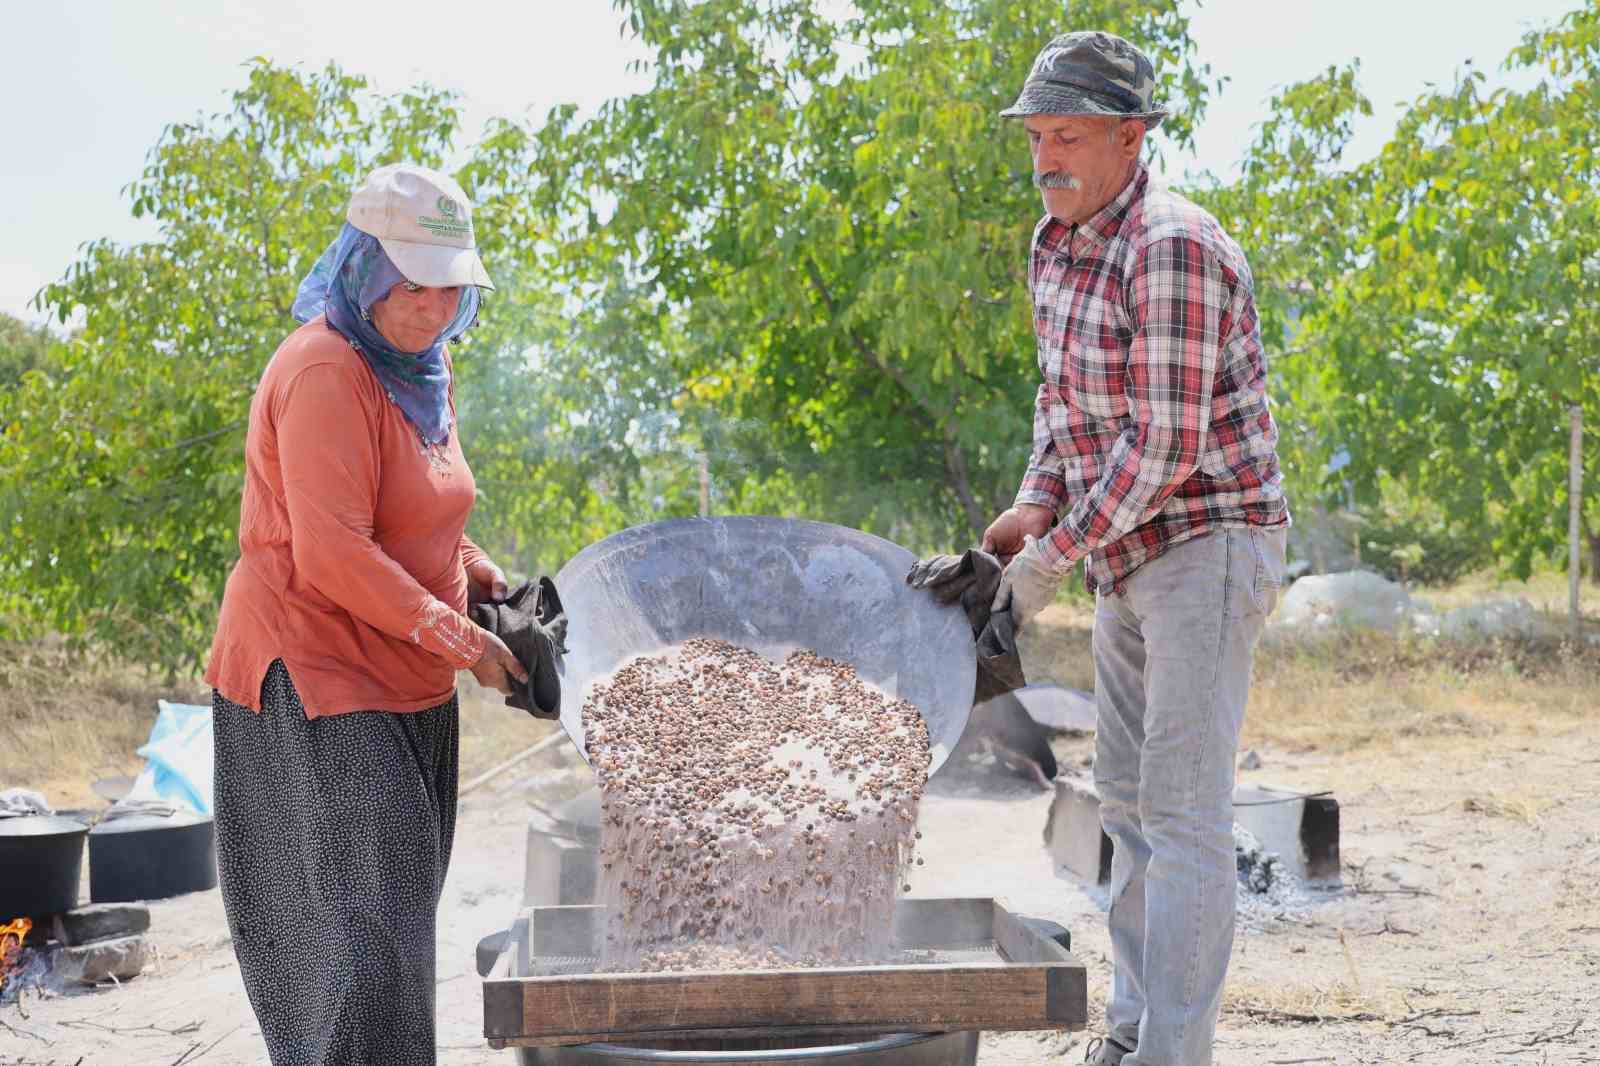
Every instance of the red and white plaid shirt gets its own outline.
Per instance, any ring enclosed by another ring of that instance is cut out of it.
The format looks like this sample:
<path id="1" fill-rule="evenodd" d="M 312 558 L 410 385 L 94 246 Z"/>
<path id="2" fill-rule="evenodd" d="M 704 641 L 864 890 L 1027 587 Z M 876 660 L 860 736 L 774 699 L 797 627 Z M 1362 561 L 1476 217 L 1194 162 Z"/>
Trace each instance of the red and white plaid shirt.
<path id="1" fill-rule="evenodd" d="M 1047 216 L 1037 225 L 1032 244 L 1030 277 L 1041 382 L 1036 401 L 1033 454 L 1016 501 L 1050 507 L 1060 520 L 1042 545 L 1047 559 L 1062 573 L 1087 555 L 1086 583 L 1091 591 L 1112 592 L 1139 567 L 1175 544 L 1225 526 L 1281 526 L 1289 521 L 1276 452 L 1278 433 L 1266 397 L 1266 365 L 1253 298 L 1253 279 L 1241 249 L 1202 208 L 1155 184 L 1142 164 L 1120 195 L 1088 221 L 1076 227 Z"/>

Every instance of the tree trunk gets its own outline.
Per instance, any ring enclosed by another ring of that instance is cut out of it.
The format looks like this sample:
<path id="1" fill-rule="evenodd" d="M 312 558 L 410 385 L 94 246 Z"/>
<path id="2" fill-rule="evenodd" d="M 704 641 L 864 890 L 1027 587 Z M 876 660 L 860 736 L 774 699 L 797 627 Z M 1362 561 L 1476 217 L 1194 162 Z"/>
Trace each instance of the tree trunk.
<path id="1" fill-rule="evenodd" d="M 931 402 L 904 372 L 853 330 L 838 323 L 838 305 L 815 260 L 808 258 L 804 264 L 806 274 L 828 311 L 831 321 L 840 328 L 852 346 L 867 364 L 874 366 L 904 391 L 910 402 L 923 416 L 931 428 L 940 434 L 944 441 L 944 457 L 949 486 L 959 500 L 976 540 L 981 538 L 988 520 L 974 494 L 965 457 L 960 450 L 950 410 Z"/>
<path id="2" fill-rule="evenodd" d="M 1574 639 L 1581 637 L 1582 628 L 1580 598 L 1580 534 L 1582 502 L 1582 407 L 1574 402 L 1570 408 L 1569 475 L 1569 613 Z"/>
<path id="3" fill-rule="evenodd" d="M 703 450 L 699 457 L 699 512 L 702 518 L 710 515 L 710 498 L 709 493 L 710 485 L 708 456 Z"/>
<path id="4" fill-rule="evenodd" d="M 979 543 L 991 517 L 984 513 L 973 491 L 965 457 L 954 437 L 954 430 L 947 424 L 944 428 L 945 438 L 945 462 L 951 488 L 960 502 L 974 536 L 974 543 Z"/>

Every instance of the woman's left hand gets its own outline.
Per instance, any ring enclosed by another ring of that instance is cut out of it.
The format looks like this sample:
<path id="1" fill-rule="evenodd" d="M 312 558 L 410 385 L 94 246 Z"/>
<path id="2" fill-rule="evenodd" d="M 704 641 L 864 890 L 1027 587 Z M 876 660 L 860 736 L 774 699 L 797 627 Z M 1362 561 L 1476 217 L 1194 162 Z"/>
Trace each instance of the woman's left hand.
<path id="1" fill-rule="evenodd" d="M 479 559 L 467 568 L 469 605 L 487 602 L 494 603 L 505 600 L 509 592 L 507 580 L 500 568 L 487 559 Z"/>

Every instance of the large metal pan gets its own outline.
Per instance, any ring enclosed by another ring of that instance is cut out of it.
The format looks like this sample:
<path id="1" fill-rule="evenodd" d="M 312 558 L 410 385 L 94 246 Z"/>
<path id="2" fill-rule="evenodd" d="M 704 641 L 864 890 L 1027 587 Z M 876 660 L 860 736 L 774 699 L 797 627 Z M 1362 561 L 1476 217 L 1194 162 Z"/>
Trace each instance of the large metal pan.
<path id="1" fill-rule="evenodd" d="M 963 732 L 973 700 L 976 666 L 975 646 L 968 621 L 959 608 L 939 606 L 928 593 L 909 588 L 903 580 L 915 557 L 903 547 L 854 529 L 815 522 L 768 517 L 734 516 L 666 521 L 628 529 L 587 547 L 555 577 L 569 621 L 568 653 L 562 667 L 561 725 L 584 753 L 582 707 L 588 686 L 633 658 L 694 637 L 721 638 L 775 658 L 801 647 L 853 665 L 863 679 L 914 704 L 926 721 L 932 745 L 931 773 L 942 765 Z"/>

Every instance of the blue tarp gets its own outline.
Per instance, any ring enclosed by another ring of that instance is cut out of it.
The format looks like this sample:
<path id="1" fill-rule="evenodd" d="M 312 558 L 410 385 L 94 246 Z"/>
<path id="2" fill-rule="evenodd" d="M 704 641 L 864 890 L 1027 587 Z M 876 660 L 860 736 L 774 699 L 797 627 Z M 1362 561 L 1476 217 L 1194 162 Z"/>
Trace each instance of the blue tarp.
<path id="1" fill-rule="evenodd" d="M 157 718 L 147 742 L 135 752 L 147 761 L 127 798 L 179 804 L 204 815 L 212 814 L 214 757 L 212 731 L 212 709 L 208 706 L 180 704 L 159 700 Z"/>

